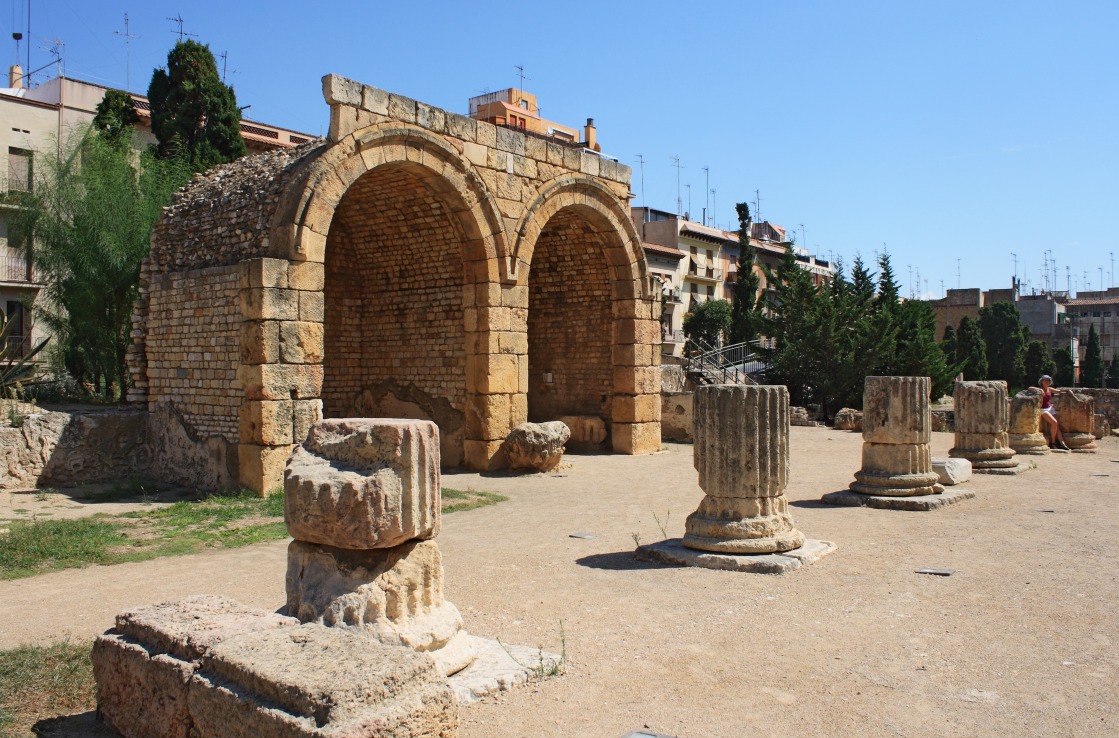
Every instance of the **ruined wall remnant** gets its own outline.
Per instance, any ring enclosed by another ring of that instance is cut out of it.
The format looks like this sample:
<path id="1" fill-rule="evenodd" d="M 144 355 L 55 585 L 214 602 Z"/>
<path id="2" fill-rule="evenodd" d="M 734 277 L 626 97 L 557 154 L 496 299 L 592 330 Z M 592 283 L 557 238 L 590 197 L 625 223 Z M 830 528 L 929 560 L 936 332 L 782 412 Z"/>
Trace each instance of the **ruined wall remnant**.
<path id="1" fill-rule="evenodd" d="M 152 410 L 169 405 L 211 457 L 225 444 L 223 464 L 236 470 L 233 481 L 263 492 L 278 487 L 290 450 L 322 416 L 384 416 L 429 419 L 440 425 L 443 463 L 483 469 L 503 467 L 502 444 L 512 428 L 530 419 L 548 421 L 572 415 L 602 418 L 613 450 L 623 453 L 655 453 L 660 443 L 659 333 L 639 239 L 628 213 L 630 169 L 596 153 L 460 116 L 330 74 L 322 82 L 331 122 L 327 140 L 238 160 L 198 176 L 175 199 L 153 231 L 152 249 L 143 266 L 129 364 L 135 386 L 129 397 Z"/>

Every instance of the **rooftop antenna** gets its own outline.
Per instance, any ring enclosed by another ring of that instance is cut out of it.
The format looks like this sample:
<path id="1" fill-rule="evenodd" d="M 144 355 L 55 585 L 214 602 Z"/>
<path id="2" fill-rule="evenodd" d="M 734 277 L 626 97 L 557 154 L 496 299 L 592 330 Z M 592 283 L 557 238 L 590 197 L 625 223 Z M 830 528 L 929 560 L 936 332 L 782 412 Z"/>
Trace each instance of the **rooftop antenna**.
<path id="1" fill-rule="evenodd" d="M 127 11 L 124 15 L 124 31 L 113 31 L 114 35 L 123 37 L 125 42 L 126 50 L 126 90 L 131 91 L 130 80 L 130 41 L 141 36 L 130 34 L 130 23 Z"/>
<path id="2" fill-rule="evenodd" d="M 692 208 L 691 201 L 691 184 L 685 184 L 685 188 L 687 189 L 688 207 L 686 213 L 690 221 Z"/>
<path id="3" fill-rule="evenodd" d="M 715 221 L 716 205 L 716 189 L 712 188 L 710 191 L 712 200 L 712 213 L 711 215 L 712 227 L 718 227 Z M 749 237 L 749 234 L 746 235 Z"/>
<path id="4" fill-rule="evenodd" d="M 1068 294 L 1071 298 L 1072 290 L 1072 284 L 1071 271 L 1069 266 L 1066 266 L 1066 270 L 1067 288 Z"/>
<path id="5" fill-rule="evenodd" d="M 961 259 L 957 257 L 957 289 L 961 289 Z"/>
<path id="6" fill-rule="evenodd" d="M 220 55 L 222 62 L 222 82 L 226 83 L 227 69 L 228 51 L 223 51 Z M 235 74 L 237 73 L 237 70 L 230 70 L 230 73 Z"/>
<path id="7" fill-rule="evenodd" d="M 912 265 L 907 265 L 909 280 L 908 279 L 909 285 L 910 299 L 912 300 L 914 298 L 913 285 L 913 269 Z"/>
<path id="8" fill-rule="evenodd" d="M 198 35 L 184 31 L 184 19 L 182 18 L 181 13 L 174 17 L 167 17 L 166 19 L 178 25 L 178 31 L 173 31 L 173 33 L 178 33 L 180 44 L 184 39 L 184 37 L 195 37 Z"/>
<path id="9" fill-rule="evenodd" d="M 705 173 L 705 203 L 703 211 L 703 225 L 708 225 L 707 218 L 708 206 L 710 202 L 709 170 L 709 166 L 701 167 Z"/>
<path id="10" fill-rule="evenodd" d="M 644 173 L 644 167 L 645 159 L 641 153 L 637 154 L 637 155 L 641 176 L 641 203 L 643 208 L 645 205 L 645 196 Z"/>
<path id="11" fill-rule="evenodd" d="M 805 227 L 803 223 L 798 224 L 800 230 L 803 244 L 804 248 L 808 249 L 808 243 L 806 237 L 806 231 Z"/>
<path id="12" fill-rule="evenodd" d="M 917 298 L 920 299 L 922 294 L 921 285 L 922 283 L 919 266 L 916 266 L 915 269 L 916 276 Z"/>
<path id="13" fill-rule="evenodd" d="M 760 191 L 756 189 L 755 192 L 756 197 L 755 200 L 755 220 L 758 222 L 764 222 L 761 216 L 760 205 L 761 200 L 760 195 Z"/>
<path id="14" fill-rule="evenodd" d="M 1110 277 L 1109 286 L 1114 288 L 1115 284 L 1114 262 L 1115 262 L 1114 252 L 1109 252 L 1110 260 Z"/>
<path id="15" fill-rule="evenodd" d="M 681 164 L 679 155 L 673 155 L 671 158 L 675 167 L 677 170 L 677 213 L 676 211 L 677 216 L 681 216 L 682 205 L 682 201 L 680 189 L 680 170 L 683 168 Z"/>
<path id="16" fill-rule="evenodd" d="M 942 296 L 946 296 L 946 293 L 944 280 L 940 280 L 940 284 L 942 293 Z"/>
<path id="17" fill-rule="evenodd" d="M 523 99 L 523 84 L 526 79 L 531 80 L 531 78 L 525 75 L 524 66 L 523 64 L 518 64 L 513 67 L 517 70 L 519 80 L 518 87 L 518 93 L 521 99 Z M 539 114 L 538 109 L 535 113 Z"/>
<path id="18" fill-rule="evenodd" d="M 1013 259 L 1014 265 L 1014 280 L 1017 281 L 1017 262 L 1018 264 L 1017 254 L 1014 252 L 1010 252 Z"/>

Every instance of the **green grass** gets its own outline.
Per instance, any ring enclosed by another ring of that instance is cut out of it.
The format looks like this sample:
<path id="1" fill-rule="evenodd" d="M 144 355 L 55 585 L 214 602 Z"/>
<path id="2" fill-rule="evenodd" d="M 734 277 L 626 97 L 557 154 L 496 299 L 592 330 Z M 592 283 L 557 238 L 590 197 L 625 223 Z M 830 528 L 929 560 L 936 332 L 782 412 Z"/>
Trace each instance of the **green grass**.
<path id="1" fill-rule="evenodd" d="M 214 548 L 236 548 L 261 542 L 282 539 L 288 536 L 283 519 L 283 494 L 275 494 L 262 498 L 248 493 L 209 496 L 198 500 L 182 501 L 165 506 L 112 515 L 101 514 L 77 519 L 10 521 L 7 533 L 0 534 L 0 579 L 17 579 L 51 571 L 95 564 L 106 565 L 191 553 Z M 447 514 L 494 504 L 506 500 L 505 496 L 485 491 L 443 489 L 442 513 Z"/>
<path id="2" fill-rule="evenodd" d="M 65 642 L 46 647 L 21 647 L 0 652 L 0 737 L 32 736 L 31 727 L 38 719 L 88 710 L 94 707 L 94 684 L 88 644 L 76 645 Z"/>
<path id="3" fill-rule="evenodd" d="M 443 487 L 441 512 L 445 514 L 474 509 L 499 503 L 508 499 L 507 497 L 496 493 L 472 490 L 457 490 Z"/>

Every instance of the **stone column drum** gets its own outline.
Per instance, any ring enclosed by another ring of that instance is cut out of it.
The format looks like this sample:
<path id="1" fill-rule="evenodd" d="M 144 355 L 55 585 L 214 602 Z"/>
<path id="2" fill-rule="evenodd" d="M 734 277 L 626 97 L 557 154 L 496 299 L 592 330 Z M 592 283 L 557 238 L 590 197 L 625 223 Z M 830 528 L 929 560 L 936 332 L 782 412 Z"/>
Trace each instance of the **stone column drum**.
<path id="1" fill-rule="evenodd" d="M 789 477 L 789 396 L 785 386 L 716 385 L 701 387 L 695 393 L 694 452 L 693 459 L 701 487 L 706 494 L 696 511 L 687 518 L 682 544 L 688 548 L 727 554 L 754 554 L 784 552 L 799 548 L 804 542 L 804 535 L 794 527 L 784 492 Z"/>
<path id="2" fill-rule="evenodd" d="M 864 390 L 862 468 L 854 474 L 856 481 L 849 485 L 851 490 L 863 494 L 889 496 L 910 496 L 938 494 L 944 491 L 932 466 L 931 451 L 930 378 L 924 377 L 870 376 L 865 379 Z"/>
<path id="3" fill-rule="evenodd" d="M 975 471 L 994 469 L 1010 469 L 1019 467 L 1014 451 L 1009 445 L 1008 429 L 1009 425 L 1009 408 L 1006 382 L 1001 381 L 971 381 L 957 382 L 954 393 L 956 426 L 955 445 L 949 452 L 950 456 L 970 460 Z"/>
<path id="4" fill-rule="evenodd" d="M 1076 393 L 1061 393 L 1053 397 L 1053 403 L 1057 413 L 1059 425 L 1067 445 L 1073 452 L 1094 453 L 1098 448 L 1094 434 L 1095 424 L 1095 401 L 1093 397 Z"/>
<path id="5" fill-rule="evenodd" d="M 1047 437 L 1040 430 L 1040 413 L 1042 394 L 1037 390 L 1023 390 L 1009 400 L 1009 429 L 1008 433 L 1009 445 L 1017 454 L 1042 455 L 1050 453 Z"/>
<path id="6" fill-rule="evenodd" d="M 289 545 L 286 584 L 288 614 L 302 621 L 363 630 L 385 643 L 403 645 L 431 655 L 444 676 L 467 667 L 474 660 L 474 647 L 456 607 L 443 599 L 443 568 L 435 538 L 439 530 L 441 500 L 440 443 L 437 425 L 427 420 L 363 419 L 326 419 L 313 425 L 305 442 L 293 452 L 285 472 L 285 521 L 294 541 Z"/>

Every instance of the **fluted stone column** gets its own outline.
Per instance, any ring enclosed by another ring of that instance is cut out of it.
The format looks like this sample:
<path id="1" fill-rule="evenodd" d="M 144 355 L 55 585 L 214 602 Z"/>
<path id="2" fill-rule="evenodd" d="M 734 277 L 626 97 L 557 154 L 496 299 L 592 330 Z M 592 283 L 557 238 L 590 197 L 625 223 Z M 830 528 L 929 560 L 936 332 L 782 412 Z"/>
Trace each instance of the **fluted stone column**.
<path id="1" fill-rule="evenodd" d="M 866 378 L 864 387 L 862 467 L 855 475 L 856 481 L 850 484 L 850 489 L 861 494 L 891 496 L 911 496 L 937 494 L 944 492 L 932 467 L 930 444 L 931 430 L 930 402 L 929 398 L 931 383 L 929 377 L 889 377 L 874 376 Z"/>
<path id="2" fill-rule="evenodd" d="M 1008 429 L 1009 425 L 1009 408 L 1006 383 L 1002 381 L 966 381 L 956 383 L 954 395 L 956 424 L 955 445 L 949 452 L 950 456 L 969 459 L 975 472 L 1016 469 L 1018 465 L 1014 451 L 1009 445 Z"/>
<path id="3" fill-rule="evenodd" d="M 706 494 L 698 509 L 687 518 L 682 544 L 690 548 L 728 554 L 749 554 L 783 552 L 799 548 L 804 542 L 804 535 L 794 527 L 784 492 L 789 477 L 789 397 L 785 386 L 718 385 L 701 387 L 696 391 L 694 414 L 694 465 L 699 474 L 699 484 Z"/>
<path id="4" fill-rule="evenodd" d="M 1061 393 L 1053 397 L 1053 403 L 1057 413 L 1059 425 L 1066 444 L 1073 452 L 1094 453 L 1098 448 L 1094 434 L 1095 422 L 1095 401 L 1093 397 L 1076 393 Z"/>
<path id="5" fill-rule="evenodd" d="M 1040 421 L 1042 394 L 1039 390 L 1023 390 L 1009 400 L 1009 428 L 1008 433 L 1009 445 L 1017 454 L 1042 455 L 1050 453 L 1047 437 L 1040 431 Z"/>

